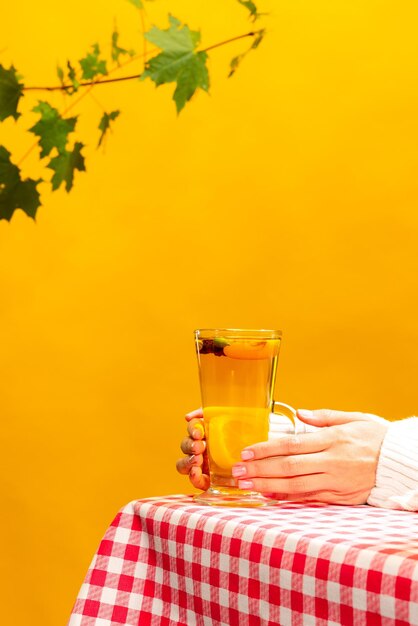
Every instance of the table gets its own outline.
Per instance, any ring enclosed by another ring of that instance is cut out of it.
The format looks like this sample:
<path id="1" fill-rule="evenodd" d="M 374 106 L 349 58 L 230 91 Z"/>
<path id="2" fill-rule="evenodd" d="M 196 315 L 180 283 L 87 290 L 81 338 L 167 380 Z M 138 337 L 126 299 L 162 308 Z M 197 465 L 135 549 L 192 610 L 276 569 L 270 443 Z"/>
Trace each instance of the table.
<path id="1" fill-rule="evenodd" d="M 132 626 L 354 626 L 397 626 L 418 625 L 418 514 L 363 506 L 286 503 L 255 509 L 221 508 L 194 504 L 191 496 L 176 495 L 133 501 L 120 511 L 109 527 L 97 551 L 75 603 L 68 626 L 110 626 L 122 624 Z"/>

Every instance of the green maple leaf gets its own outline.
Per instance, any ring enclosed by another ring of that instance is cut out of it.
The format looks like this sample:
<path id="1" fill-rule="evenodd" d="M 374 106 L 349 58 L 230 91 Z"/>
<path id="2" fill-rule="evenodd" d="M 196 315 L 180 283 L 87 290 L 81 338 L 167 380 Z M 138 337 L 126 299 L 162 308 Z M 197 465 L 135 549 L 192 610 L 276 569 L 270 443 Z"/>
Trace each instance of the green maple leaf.
<path id="1" fill-rule="evenodd" d="M 59 114 L 58 110 L 54 108 L 47 102 L 40 101 L 32 110 L 41 115 L 41 119 L 29 130 L 40 138 L 39 143 L 41 147 L 41 158 L 48 156 L 54 147 L 61 153 L 65 151 L 69 133 L 73 132 L 77 121 L 77 117 L 68 118 L 64 118 Z"/>
<path id="2" fill-rule="evenodd" d="M 250 16 L 249 16 L 252 21 L 256 21 L 262 14 L 258 12 L 258 10 L 255 4 L 252 0 L 238 0 L 239 4 L 247 8 L 250 13 Z"/>
<path id="3" fill-rule="evenodd" d="M 86 57 L 80 60 L 80 65 L 82 69 L 82 79 L 89 80 L 94 78 L 99 75 L 103 75 L 107 74 L 107 70 L 106 61 L 99 58 L 100 53 L 100 49 L 98 44 L 94 44 L 92 47 L 92 52 L 88 53 Z"/>
<path id="4" fill-rule="evenodd" d="M 251 50 L 257 49 L 260 44 L 264 38 L 266 33 L 265 28 L 255 33 L 254 39 L 250 48 L 243 53 L 233 58 L 230 63 L 230 71 L 227 77 L 231 77 L 234 75 L 242 61 Z"/>
<path id="5" fill-rule="evenodd" d="M 60 81 L 61 85 L 64 85 L 64 71 L 61 66 L 57 65 L 56 72 L 57 70 L 57 75 Z"/>
<path id="6" fill-rule="evenodd" d="M 266 34 L 266 30 L 264 28 L 257 33 L 251 46 L 250 49 L 257 49 L 264 38 Z"/>
<path id="7" fill-rule="evenodd" d="M 80 141 L 75 144 L 72 152 L 65 151 L 57 156 L 51 159 L 47 167 L 53 170 L 54 174 L 51 180 L 53 190 L 57 190 L 64 181 L 67 193 L 72 189 L 75 170 L 85 171 L 85 165 L 84 158 L 81 151 L 84 146 Z"/>
<path id="8" fill-rule="evenodd" d="M 170 28 L 162 30 L 154 26 L 145 36 L 150 42 L 161 48 L 162 52 L 148 60 L 140 80 L 150 77 L 158 86 L 165 83 L 176 82 L 177 86 L 174 92 L 173 96 L 178 112 L 185 106 L 186 102 L 190 100 L 198 88 L 208 91 L 209 87 L 209 77 L 206 64 L 207 58 L 207 53 L 203 51 L 198 52 L 196 49 L 200 41 L 200 31 L 191 31 L 187 25 L 182 26 L 180 21 L 170 15 Z"/>
<path id="9" fill-rule="evenodd" d="M 129 2 L 135 6 L 136 8 L 141 9 L 145 9 L 144 4 L 142 0 L 128 0 L 128 2 Z M 149 1 L 151 0 L 147 0 Z"/>
<path id="10" fill-rule="evenodd" d="M 67 76 L 68 81 L 66 80 L 65 71 L 61 66 L 57 65 L 57 75 L 62 87 L 67 93 L 71 95 L 77 91 L 81 83 L 77 80 L 75 68 L 71 65 L 70 61 L 67 61 Z M 68 80 L 71 84 L 69 86 Z"/>
<path id="11" fill-rule="evenodd" d="M 136 8 L 141 9 L 145 8 L 144 7 L 142 0 L 127 0 L 132 4 L 136 7 Z"/>
<path id="12" fill-rule="evenodd" d="M 121 47 L 118 44 L 119 33 L 115 28 L 112 34 L 111 47 L 111 56 L 113 61 L 119 64 L 119 56 L 124 55 L 134 56 L 135 52 L 134 50 L 128 50 Z"/>
<path id="13" fill-rule="evenodd" d="M 15 68 L 12 66 L 7 70 L 0 64 L 0 122 L 11 116 L 16 120 L 20 115 L 17 111 L 17 109 L 20 98 L 23 94 L 23 84 L 19 82 Z"/>
<path id="14" fill-rule="evenodd" d="M 232 77 L 234 75 L 242 61 L 245 55 L 246 54 L 241 54 L 232 58 L 231 62 L 230 63 L 230 70 L 228 76 L 228 77 Z"/>
<path id="15" fill-rule="evenodd" d="M 67 61 L 68 77 L 68 78 L 72 85 L 72 93 L 74 93 L 79 90 L 78 89 L 80 85 L 80 81 L 77 79 L 76 75 L 76 71 L 74 67 L 72 65 L 70 61 Z"/>
<path id="16" fill-rule="evenodd" d="M 35 217 L 37 209 L 40 205 L 39 194 L 37 190 L 37 186 L 41 179 L 36 180 L 30 179 L 21 180 L 20 169 L 10 161 L 10 154 L 4 146 L 0 146 L 0 219 L 10 220 L 15 210 L 18 208 L 22 209 L 27 215 L 33 218 Z"/>
<path id="17" fill-rule="evenodd" d="M 120 114 L 120 110 L 116 110 L 109 113 L 109 114 L 105 112 L 102 117 L 98 127 L 101 133 L 97 147 L 100 147 L 105 137 L 106 133 L 110 130 L 110 126 L 111 122 L 115 120 Z"/>

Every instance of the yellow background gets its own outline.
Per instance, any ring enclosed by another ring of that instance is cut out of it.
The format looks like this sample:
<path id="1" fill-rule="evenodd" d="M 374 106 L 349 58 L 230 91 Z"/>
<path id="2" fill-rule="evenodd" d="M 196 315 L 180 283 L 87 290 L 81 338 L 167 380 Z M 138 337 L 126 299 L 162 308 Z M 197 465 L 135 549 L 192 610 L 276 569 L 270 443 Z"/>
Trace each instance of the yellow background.
<path id="1" fill-rule="evenodd" d="M 278 397 L 298 407 L 371 411 L 395 419 L 417 412 L 418 330 L 417 318 L 418 224 L 418 57 L 416 1 L 264 1 L 269 36 L 256 53 L 249 55 L 234 79 L 226 80 L 229 59 L 247 47 L 246 40 L 210 54 L 211 96 L 200 93 L 178 118 L 171 98 L 172 88 L 134 81 L 95 88 L 94 94 L 104 108 L 122 110 L 104 151 L 95 151 L 101 107 L 88 96 L 72 113 L 81 113 L 77 138 L 86 143 L 87 174 L 76 173 L 74 191 L 50 193 L 46 184 L 36 224 L 19 210 L 10 223 L 0 222 L 0 348 L 2 620 L 4 624 L 43 626 L 65 624 L 96 546 L 113 516 L 127 501 L 144 496 L 190 491 L 187 480 L 175 474 L 174 466 L 184 429 L 183 414 L 200 403 L 192 333 L 195 327 L 279 327 L 285 336 L 279 367 Z M 55 65 L 84 56 L 90 44 L 108 42 L 116 15 L 123 45 L 139 48 L 140 17 L 128 2 L 28 2 L 9 3 L 0 21 L 1 63 L 13 62 L 28 84 L 56 84 Z M 168 11 L 203 32 L 204 47 L 249 30 L 246 11 L 233 0 L 160 0 L 147 4 L 149 19 L 164 27 Z M 34 141 L 24 130 L 38 119 L 29 112 L 17 125 L 10 119 L 0 127 L 0 140 L 18 161 Z M 26 96 L 21 109 L 28 112 L 41 97 L 63 108 L 63 98 L 39 92 Z M 36 176 L 42 173 L 32 155 L 24 163 L 25 176 Z M 118 74 L 142 71 L 139 62 Z"/>

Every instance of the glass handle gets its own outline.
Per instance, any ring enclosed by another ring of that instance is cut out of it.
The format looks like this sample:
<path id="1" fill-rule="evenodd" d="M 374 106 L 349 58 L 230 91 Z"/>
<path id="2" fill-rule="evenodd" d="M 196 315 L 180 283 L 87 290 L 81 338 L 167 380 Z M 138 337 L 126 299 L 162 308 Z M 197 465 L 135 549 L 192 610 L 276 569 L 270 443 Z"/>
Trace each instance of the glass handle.
<path id="1" fill-rule="evenodd" d="M 296 415 L 296 410 L 290 406 L 284 403 L 273 401 L 272 403 L 271 412 L 276 416 L 283 419 L 274 420 L 273 424 L 271 420 L 270 429 L 272 435 L 277 436 L 291 434 L 302 434 L 307 432 L 305 424 L 298 419 Z"/>

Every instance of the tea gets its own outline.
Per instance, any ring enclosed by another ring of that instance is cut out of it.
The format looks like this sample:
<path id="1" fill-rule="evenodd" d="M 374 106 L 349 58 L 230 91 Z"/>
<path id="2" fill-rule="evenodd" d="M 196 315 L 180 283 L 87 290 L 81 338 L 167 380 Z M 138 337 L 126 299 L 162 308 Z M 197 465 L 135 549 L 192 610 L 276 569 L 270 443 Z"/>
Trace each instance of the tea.
<path id="1" fill-rule="evenodd" d="M 222 336 L 220 331 L 197 331 L 196 337 L 205 429 L 206 434 L 210 475 L 211 493 L 233 496 L 252 493 L 239 490 L 231 472 L 232 465 L 241 460 L 240 452 L 243 448 L 257 442 L 268 440 L 269 416 L 273 400 L 273 390 L 281 338 L 280 332 L 256 331 L 235 331 L 228 331 Z"/>

